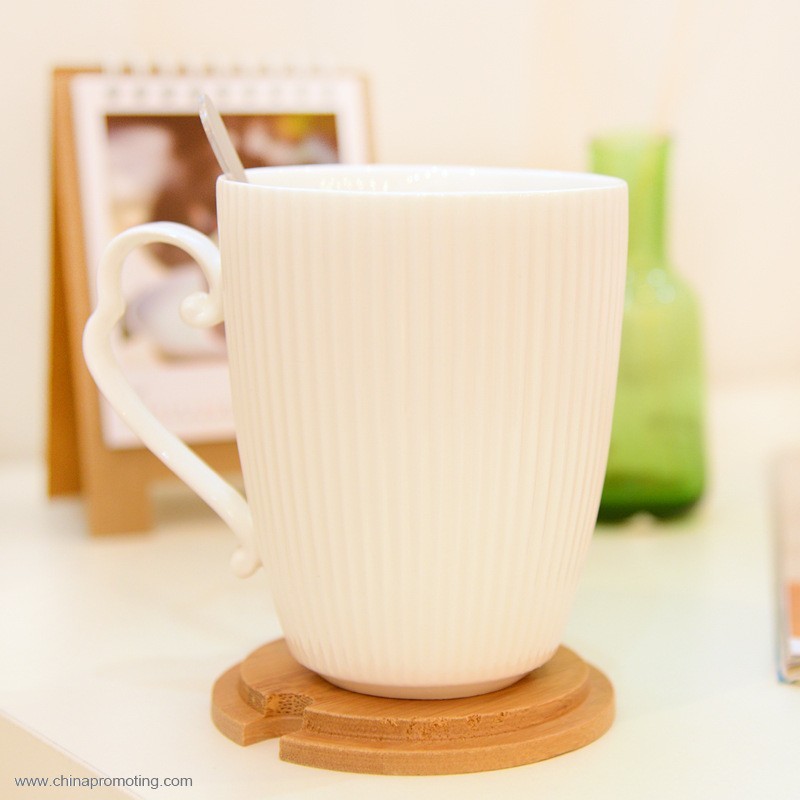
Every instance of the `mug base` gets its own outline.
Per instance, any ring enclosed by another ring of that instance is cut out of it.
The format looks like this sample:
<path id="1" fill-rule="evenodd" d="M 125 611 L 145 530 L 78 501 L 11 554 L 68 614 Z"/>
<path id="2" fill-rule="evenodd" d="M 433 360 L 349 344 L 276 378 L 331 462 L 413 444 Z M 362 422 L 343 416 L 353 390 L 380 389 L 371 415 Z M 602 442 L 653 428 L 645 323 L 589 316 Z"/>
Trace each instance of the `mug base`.
<path id="1" fill-rule="evenodd" d="M 367 683 L 355 681 L 343 680 L 318 673 L 323 678 L 332 684 L 346 690 L 360 694 L 397 699 L 439 700 L 469 697 L 495 692 L 510 686 L 523 678 L 528 672 L 501 679 L 461 684 L 455 684 L 428 686 L 401 686 Z"/>

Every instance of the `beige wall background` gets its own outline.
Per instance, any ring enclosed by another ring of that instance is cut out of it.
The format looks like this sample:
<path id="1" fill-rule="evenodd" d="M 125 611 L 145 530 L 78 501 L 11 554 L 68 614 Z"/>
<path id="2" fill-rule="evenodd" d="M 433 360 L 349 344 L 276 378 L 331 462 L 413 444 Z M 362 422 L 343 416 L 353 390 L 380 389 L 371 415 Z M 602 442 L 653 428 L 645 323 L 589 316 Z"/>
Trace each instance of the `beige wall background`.
<path id="1" fill-rule="evenodd" d="M 398 0 L 229 0 L 216 4 L 184 0 L 72 0 L 31 0 L 15 7 L 0 53 L 2 193 L 0 197 L 0 260 L 3 278 L 0 306 L 3 378 L 0 425 L 0 457 L 33 456 L 43 450 L 46 375 L 49 221 L 49 72 L 54 65 L 86 64 L 112 59 L 234 62 L 238 59 L 309 60 L 355 68 L 368 76 L 376 161 L 467 163 L 574 169 L 586 167 L 586 145 L 592 134 L 629 126 L 667 128 L 675 137 L 671 190 L 673 260 L 698 293 L 704 310 L 708 369 L 716 382 L 768 381 L 800 370 L 800 54 L 800 4 L 795 0 Z"/>

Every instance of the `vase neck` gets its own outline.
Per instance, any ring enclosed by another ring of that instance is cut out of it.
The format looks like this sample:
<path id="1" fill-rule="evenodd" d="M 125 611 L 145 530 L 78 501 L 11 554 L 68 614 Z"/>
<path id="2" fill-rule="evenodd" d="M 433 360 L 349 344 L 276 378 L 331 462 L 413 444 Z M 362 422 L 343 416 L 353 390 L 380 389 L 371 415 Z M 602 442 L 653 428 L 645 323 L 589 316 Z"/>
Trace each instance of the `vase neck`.
<path id="1" fill-rule="evenodd" d="M 592 144 L 592 167 L 593 171 L 622 178 L 627 182 L 629 194 L 629 233 L 628 262 L 629 270 L 636 272 L 667 267 L 666 238 L 666 179 L 670 143 L 667 137 L 646 134 L 614 136 L 595 140 Z"/>

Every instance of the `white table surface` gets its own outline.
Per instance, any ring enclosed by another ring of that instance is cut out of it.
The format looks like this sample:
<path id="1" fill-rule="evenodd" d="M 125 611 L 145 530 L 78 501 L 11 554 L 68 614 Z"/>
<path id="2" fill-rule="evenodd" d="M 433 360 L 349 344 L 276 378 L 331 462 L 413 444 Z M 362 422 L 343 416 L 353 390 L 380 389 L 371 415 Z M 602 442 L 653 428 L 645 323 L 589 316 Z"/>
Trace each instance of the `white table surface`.
<path id="1" fill-rule="evenodd" d="M 120 797 L 208 799 L 305 798 L 541 798 L 578 799 L 707 798 L 780 800 L 800 797 L 800 688 L 777 681 L 769 465 L 773 453 L 800 443 L 800 383 L 767 385 L 714 390 L 710 399 L 711 487 L 702 507 L 679 523 L 657 526 L 645 520 L 596 532 L 565 642 L 608 674 L 617 691 L 617 718 L 610 732 L 586 748 L 545 762 L 488 773 L 440 777 L 361 776 L 306 768 L 279 761 L 275 740 L 241 749 L 217 732 L 209 718 L 210 691 L 214 678 L 257 646 L 281 634 L 262 573 L 244 582 L 229 575 L 227 564 L 234 539 L 219 520 L 180 488 L 159 489 L 156 528 L 148 534 L 91 539 L 87 534 L 79 500 L 45 501 L 43 468 L 35 464 L 0 464 L 0 712 L 0 797 Z M 191 777 L 192 788 L 137 788 L 132 795 L 99 790 L 13 789 L 14 776 Z"/>

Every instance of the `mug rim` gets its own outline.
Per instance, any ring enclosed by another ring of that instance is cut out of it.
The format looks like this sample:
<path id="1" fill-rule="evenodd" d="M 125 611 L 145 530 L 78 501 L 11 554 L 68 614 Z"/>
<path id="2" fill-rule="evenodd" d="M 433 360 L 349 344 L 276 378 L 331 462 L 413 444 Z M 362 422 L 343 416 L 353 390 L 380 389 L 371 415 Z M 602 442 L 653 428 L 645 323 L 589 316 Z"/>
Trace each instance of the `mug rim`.
<path id="1" fill-rule="evenodd" d="M 621 178 L 589 172 L 508 167 L 408 164 L 336 164 L 251 167 L 245 171 L 250 182 L 245 183 L 221 174 L 217 182 L 233 185 L 247 191 L 327 195 L 349 195 L 375 197 L 477 197 L 503 195 L 518 196 L 560 195 L 624 189 L 628 184 Z M 487 185 L 487 178 L 493 181 L 493 185 Z M 470 181 L 477 181 L 470 187 Z"/>

